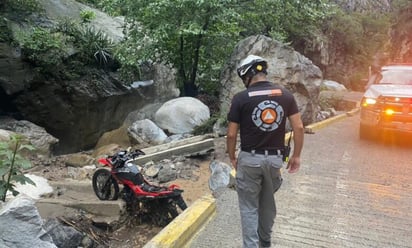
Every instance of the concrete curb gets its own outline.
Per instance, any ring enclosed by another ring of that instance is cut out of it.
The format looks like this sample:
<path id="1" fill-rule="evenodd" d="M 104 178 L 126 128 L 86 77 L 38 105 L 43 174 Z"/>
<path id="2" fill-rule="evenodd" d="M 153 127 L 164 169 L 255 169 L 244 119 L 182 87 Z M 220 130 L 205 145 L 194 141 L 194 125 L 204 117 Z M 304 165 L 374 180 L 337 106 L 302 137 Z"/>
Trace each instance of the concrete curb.
<path id="1" fill-rule="evenodd" d="M 313 133 L 313 132 L 322 128 L 335 122 L 343 119 L 349 116 L 353 116 L 355 114 L 359 111 L 359 108 L 356 108 L 352 110 L 342 114 L 332 117 L 316 123 L 309 125 L 305 127 L 305 132 L 309 133 Z"/>
<path id="2" fill-rule="evenodd" d="M 216 211 L 216 205 L 214 197 L 211 195 L 206 195 L 196 201 L 189 207 L 184 211 L 170 223 L 144 246 L 144 248 L 161 248 L 180 247 L 184 247 L 191 239 L 214 215 Z"/>
<path id="3" fill-rule="evenodd" d="M 206 195 L 196 201 L 182 213 L 177 217 L 159 233 L 146 244 L 143 248 L 160 248 L 185 247 L 189 243 L 193 235 L 194 235 L 215 215 L 216 207 L 216 201 L 212 195 Z M 359 111 L 359 107 L 355 109 L 320 122 L 309 125 L 305 127 L 306 131 L 311 133 L 333 123 L 355 114 Z M 236 174 L 235 170 L 232 170 L 230 174 L 234 179 Z M 285 137 L 288 138 L 290 133 Z"/>

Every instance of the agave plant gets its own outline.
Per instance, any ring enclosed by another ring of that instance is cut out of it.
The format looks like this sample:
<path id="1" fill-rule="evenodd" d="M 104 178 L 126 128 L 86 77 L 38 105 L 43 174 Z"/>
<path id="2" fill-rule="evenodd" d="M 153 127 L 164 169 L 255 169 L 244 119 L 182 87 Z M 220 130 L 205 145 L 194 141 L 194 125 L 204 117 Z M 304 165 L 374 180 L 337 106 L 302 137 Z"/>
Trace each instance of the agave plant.
<path id="1" fill-rule="evenodd" d="M 98 29 L 91 27 L 85 27 L 82 31 L 82 41 L 83 42 L 79 43 L 82 53 L 87 57 L 85 59 L 89 60 L 93 58 L 95 59 L 99 66 L 107 66 L 113 58 L 111 52 L 114 46 L 114 44 L 112 40 L 108 38 L 106 34 L 102 31 Z"/>

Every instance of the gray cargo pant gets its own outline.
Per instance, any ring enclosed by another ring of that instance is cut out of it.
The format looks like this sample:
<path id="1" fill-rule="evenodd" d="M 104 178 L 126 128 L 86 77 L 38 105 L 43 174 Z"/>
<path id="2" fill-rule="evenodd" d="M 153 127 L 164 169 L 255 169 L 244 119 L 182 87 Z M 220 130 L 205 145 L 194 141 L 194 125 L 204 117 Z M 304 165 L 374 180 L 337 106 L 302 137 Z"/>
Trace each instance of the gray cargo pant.
<path id="1" fill-rule="evenodd" d="M 243 243 L 244 248 L 259 248 L 259 240 L 263 241 L 270 242 L 272 229 L 276 213 L 276 207 L 274 194 L 280 187 L 282 183 L 282 179 L 280 169 L 283 165 L 282 155 L 266 155 L 250 153 L 241 151 L 238 156 L 238 160 L 236 176 L 237 189 L 242 227 Z"/>

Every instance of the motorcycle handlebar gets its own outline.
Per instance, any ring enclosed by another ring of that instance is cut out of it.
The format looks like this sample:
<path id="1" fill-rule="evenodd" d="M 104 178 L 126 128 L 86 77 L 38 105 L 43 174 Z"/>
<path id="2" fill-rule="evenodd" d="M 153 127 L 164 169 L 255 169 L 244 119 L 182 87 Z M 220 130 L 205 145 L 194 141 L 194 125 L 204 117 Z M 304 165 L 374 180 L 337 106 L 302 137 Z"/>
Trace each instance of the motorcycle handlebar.
<path id="1" fill-rule="evenodd" d="M 141 155 L 145 155 L 145 153 L 139 149 L 134 150 L 136 151 L 131 152 L 131 156 L 134 158 L 140 156 Z"/>
<path id="2" fill-rule="evenodd" d="M 145 155 L 145 154 L 142 150 L 138 149 L 134 150 L 136 151 L 127 152 L 129 151 L 121 151 L 115 154 L 116 155 L 108 156 L 108 157 L 113 160 L 121 159 L 125 161 L 129 159 L 133 159 L 141 155 Z"/>

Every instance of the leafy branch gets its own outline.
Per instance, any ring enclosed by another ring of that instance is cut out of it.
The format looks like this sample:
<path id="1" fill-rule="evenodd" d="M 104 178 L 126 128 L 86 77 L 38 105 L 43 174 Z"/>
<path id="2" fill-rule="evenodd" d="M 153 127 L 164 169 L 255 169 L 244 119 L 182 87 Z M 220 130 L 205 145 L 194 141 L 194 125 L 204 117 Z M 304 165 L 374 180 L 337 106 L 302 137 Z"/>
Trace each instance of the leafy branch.
<path id="1" fill-rule="evenodd" d="M 31 167 L 30 161 L 24 158 L 21 154 L 25 149 L 30 150 L 34 150 L 34 146 L 23 144 L 22 141 L 22 136 L 18 135 L 11 135 L 9 142 L 0 142 L 0 200 L 4 202 L 6 199 L 7 192 L 11 191 L 14 197 L 20 193 L 15 189 L 15 183 L 25 184 L 28 183 L 35 185 L 35 183 L 29 178 L 25 176 L 22 170 L 27 169 Z"/>

